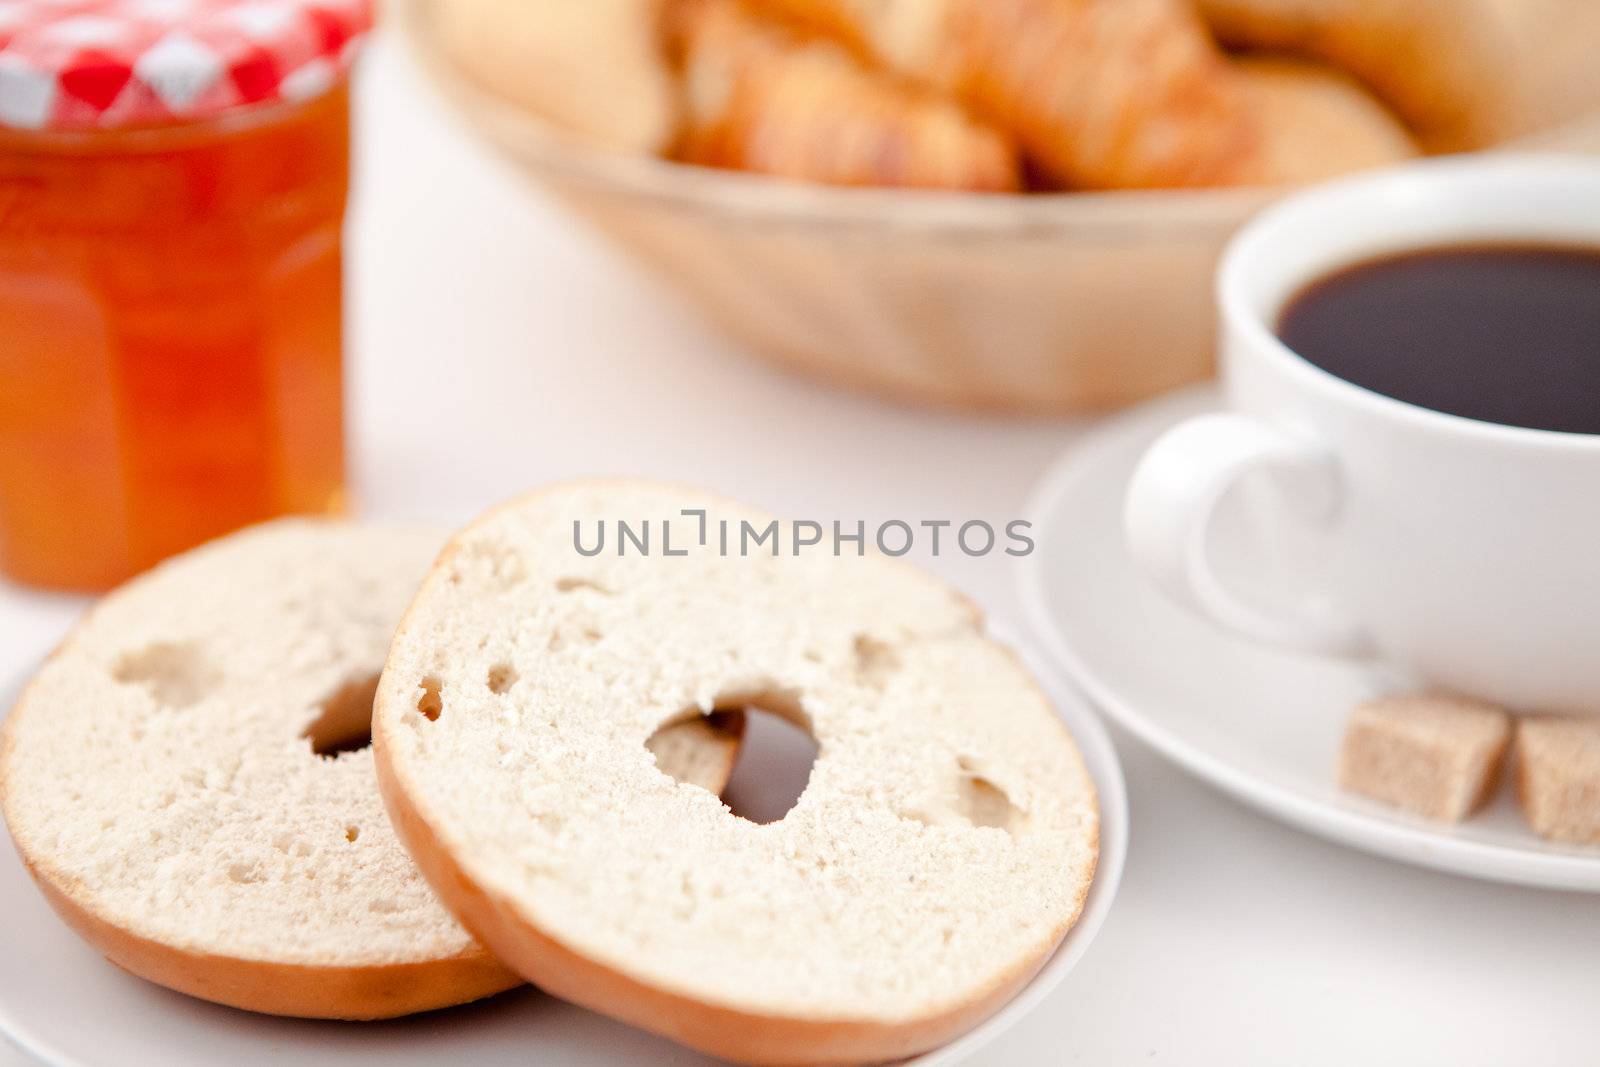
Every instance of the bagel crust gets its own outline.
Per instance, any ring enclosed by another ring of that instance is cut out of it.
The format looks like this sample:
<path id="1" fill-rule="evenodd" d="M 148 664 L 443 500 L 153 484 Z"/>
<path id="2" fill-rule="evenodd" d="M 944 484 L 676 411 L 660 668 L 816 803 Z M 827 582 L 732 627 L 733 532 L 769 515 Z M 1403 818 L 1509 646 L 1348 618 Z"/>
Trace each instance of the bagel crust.
<path id="1" fill-rule="evenodd" d="M 81 895 L 73 895 L 29 866 L 30 873 L 55 912 L 83 939 L 120 968 L 136 976 L 199 999 L 259 1013 L 304 1018 L 351 1020 L 387 1019 L 481 999 L 522 984 L 522 980 L 474 942 L 456 956 L 368 966 L 312 965 L 277 963 L 182 949 L 131 933 L 100 917 L 80 903 Z"/>
<path id="2" fill-rule="evenodd" d="M 501 507 L 457 535 L 438 560 L 401 625 L 377 693 L 373 726 L 378 778 L 393 826 L 442 900 L 506 964 L 554 994 L 715 1055 L 758 1064 L 842 1064 L 901 1058 L 943 1044 L 994 1012 L 1035 974 L 1080 914 L 1098 855 L 1098 812 L 1092 783 L 1069 735 L 1017 658 L 981 635 L 981 617 L 965 599 L 916 569 L 883 557 L 717 552 L 719 522 L 765 528 L 771 517 L 691 491 L 645 483 L 589 482 L 554 487 Z M 786 717 L 812 731 L 820 750 L 804 793 L 780 821 L 760 826 L 735 816 L 716 796 L 663 776 L 642 744 L 657 727 L 712 711 L 757 707 Z M 574 522 L 672 520 L 673 558 L 576 551 Z M 704 511 L 710 536 L 699 544 L 683 511 Z M 517 685 L 497 694 L 483 680 L 510 671 Z"/>
<path id="3" fill-rule="evenodd" d="M 176 558 L 105 597 L 72 632 L 31 682 L 0 732 L 0 811 L 28 870 L 58 915 L 111 961 L 135 975 L 201 999 L 262 1013 L 317 1018 L 378 1019 L 465 1003 L 520 985 L 523 979 L 491 956 L 438 902 L 391 830 L 376 786 L 371 749 L 357 747 L 370 722 L 371 694 L 397 620 L 444 539 L 441 531 L 286 519 L 245 531 Z M 726 782 L 738 741 L 702 733 L 677 739 L 671 750 L 716 789 Z M 318 754 L 317 737 L 349 750 Z"/>

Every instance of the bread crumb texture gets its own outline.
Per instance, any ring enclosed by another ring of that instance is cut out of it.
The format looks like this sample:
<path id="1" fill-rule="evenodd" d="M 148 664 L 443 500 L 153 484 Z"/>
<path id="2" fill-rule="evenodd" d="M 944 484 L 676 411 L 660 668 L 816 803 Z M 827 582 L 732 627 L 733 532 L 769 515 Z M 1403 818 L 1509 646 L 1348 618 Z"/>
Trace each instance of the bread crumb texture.
<path id="1" fill-rule="evenodd" d="M 766 527 L 769 516 L 680 489 L 633 482 L 560 485 L 504 506 L 458 535 L 428 579 L 400 631 L 379 689 L 374 733 L 394 783 L 470 883 L 573 952 L 642 983 L 718 1007 L 804 1019 L 912 1021 L 971 1001 L 1043 960 L 1077 918 L 1097 860 L 1098 814 L 1092 783 L 1067 730 L 1014 655 L 982 636 L 980 616 L 965 599 L 915 568 L 883 557 L 788 551 L 718 554 L 718 521 Z M 664 724 L 741 706 L 783 714 L 812 733 L 820 748 L 805 791 L 784 818 L 763 826 L 737 817 L 715 795 L 662 774 L 645 743 Z M 574 523 L 592 548 L 597 522 L 655 523 L 655 555 L 619 554 L 614 539 L 592 558 L 575 550 Z M 673 552 L 661 555 L 659 521 L 671 518 Z M 709 538 L 698 544 L 699 521 L 681 509 L 706 509 Z M 503 693 L 485 681 L 508 671 L 519 680 Z"/>
<path id="2" fill-rule="evenodd" d="M 252 529 L 170 561 L 105 598 L 44 666 L 9 719 L 0 773 L 6 824 L 35 874 L 117 929 L 178 949 L 274 963 L 363 966 L 449 958 L 476 948 L 470 937 L 443 909 L 396 839 L 380 801 L 367 735 L 372 693 L 395 625 L 444 538 L 438 531 L 287 520 Z"/>
<path id="3" fill-rule="evenodd" d="M 1450 822 L 1461 820 L 1486 802 L 1498 777 L 1511 734 L 1510 717 L 1500 708 L 1454 695 L 1426 693 L 1385 697 L 1359 704 L 1352 714 L 1341 751 L 1338 781 L 1345 789 L 1426 818 Z"/>
<path id="4" fill-rule="evenodd" d="M 1600 718 L 1586 717 L 1532 716 L 1519 719 L 1516 738 L 1516 778 L 1519 800 L 1527 822 L 1536 833 L 1553 840 L 1583 844 L 1600 844 Z"/>

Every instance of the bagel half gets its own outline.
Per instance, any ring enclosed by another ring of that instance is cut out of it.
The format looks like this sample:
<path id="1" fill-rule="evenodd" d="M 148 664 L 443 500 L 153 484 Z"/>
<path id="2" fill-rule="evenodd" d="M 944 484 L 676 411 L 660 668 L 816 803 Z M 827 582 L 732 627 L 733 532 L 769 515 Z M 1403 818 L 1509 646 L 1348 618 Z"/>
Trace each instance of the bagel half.
<path id="1" fill-rule="evenodd" d="M 397 831 L 441 897 L 506 964 L 559 996 L 728 1059 L 775 1064 L 851 1063 L 900 1058 L 944 1043 L 992 1012 L 1035 974 L 1080 914 L 1098 854 L 1098 811 L 1092 783 L 1070 736 L 1020 662 L 982 635 L 980 615 L 960 596 L 919 570 L 880 556 L 833 555 L 826 546 L 792 553 L 789 525 L 742 556 L 743 525 L 764 533 L 770 517 L 687 490 L 641 483 L 577 483 L 534 493 L 487 515 L 451 541 L 402 622 L 375 698 L 374 743 L 381 786 Z M 655 729 L 715 710 L 757 707 L 785 716 L 813 733 L 820 751 L 803 794 L 783 819 L 763 826 L 735 816 L 714 794 L 672 781 L 643 747 Z M 654 557 L 610 543 L 587 557 L 599 522 L 652 523 Z M 491 678 L 517 679 L 497 692 Z"/>
<path id="2" fill-rule="evenodd" d="M 288 519 L 252 529 L 174 559 L 107 596 L 76 628 L 31 682 L 0 733 L 0 808 L 23 861 L 59 915 L 109 959 L 137 976 L 206 1000 L 271 1014 L 352 1019 L 388 1017 L 466 1002 L 521 984 L 441 908 L 390 829 L 375 783 L 371 749 L 359 747 L 370 721 L 371 695 L 397 620 L 444 539 L 437 531 Z M 675 750 L 715 789 L 727 780 L 737 740 L 678 737 Z"/>

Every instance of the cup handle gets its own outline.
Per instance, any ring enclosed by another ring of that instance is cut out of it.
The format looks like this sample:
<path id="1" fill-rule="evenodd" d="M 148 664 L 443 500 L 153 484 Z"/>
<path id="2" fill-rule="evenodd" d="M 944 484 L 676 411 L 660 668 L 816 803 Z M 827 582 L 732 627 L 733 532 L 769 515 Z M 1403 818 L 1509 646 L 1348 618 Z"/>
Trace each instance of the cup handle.
<path id="1" fill-rule="evenodd" d="M 1371 655 L 1371 641 L 1362 627 L 1326 602 L 1280 613 L 1264 610 L 1235 595 L 1214 571 L 1206 548 L 1217 504 L 1244 476 L 1261 471 L 1273 472 L 1284 491 L 1284 500 L 1303 520 L 1325 526 L 1335 519 L 1343 494 L 1337 461 L 1331 449 L 1315 438 L 1240 414 L 1210 414 L 1192 418 L 1168 430 L 1146 451 L 1133 476 L 1123 510 L 1125 536 L 1134 561 L 1162 591 L 1177 602 L 1248 638 L 1303 651 L 1346 656 Z"/>

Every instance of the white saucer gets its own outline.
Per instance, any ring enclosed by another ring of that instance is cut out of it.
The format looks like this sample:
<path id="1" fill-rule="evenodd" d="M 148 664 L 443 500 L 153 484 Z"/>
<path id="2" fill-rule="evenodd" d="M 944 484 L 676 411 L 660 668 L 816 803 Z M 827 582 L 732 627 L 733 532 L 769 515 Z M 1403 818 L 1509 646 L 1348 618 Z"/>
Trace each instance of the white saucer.
<path id="1" fill-rule="evenodd" d="M 431 1067 L 450 1062 L 486 1067 L 549 1063 L 572 1067 L 663 1064 L 686 1067 L 717 1062 L 682 1047 L 525 988 L 479 1004 L 390 1022 L 358 1024 L 278 1019 L 212 1005 L 170 992 L 119 971 L 71 933 L 53 914 L 25 872 L 7 838 L 0 846 L 0 1034 L 52 1067 L 282 1067 L 364 1067 Z M 1034 980 L 999 1012 L 958 1040 L 909 1063 L 937 1067 L 960 1064 L 1031 1011 L 1057 987 L 1083 955 L 1106 917 L 1119 884 L 1127 845 L 1127 802 L 1119 760 L 1103 725 L 1078 696 L 1051 674 L 1038 657 L 1023 650 L 1074 736 L 1099 792 L 1102 819 L 1098 871 L 1080 920 Z M 1002 634 L 1000 639 L 1020 649 L 1020 643 Z M 14 702 L 5 698 L 0 715 Z"/>
<path id="2" fill-rule="evenodd" d="M 1383 687 L 1379 667 L 1273 650 L 1233 637 L 1164 599 L 1134 568 L 1121 537 L 1121 506 L 1131 471 L 1146 445 L 1180 419 L 1219 407 L 1220 393 L 1208 386 L 1145 405 L 1097 429 L 1045 476 L 1028 508 L 1038 549 L 1020 562 L 1019 591 L 1034 638 L 1075 678 L 1106 714 L 1173 762 L 1268 815 L 1336 842 L 1413 864 L 1490 880 L 1552 888 L 1600 892 L 1600 849 L 1549 844 L 1526 829 L 1507 788 L 1481 813 L 1457 827 L 1431 824 L 1343 793 L 1335 787 L 1334 764 L 1347 714 L 1355 701 Z"/>

